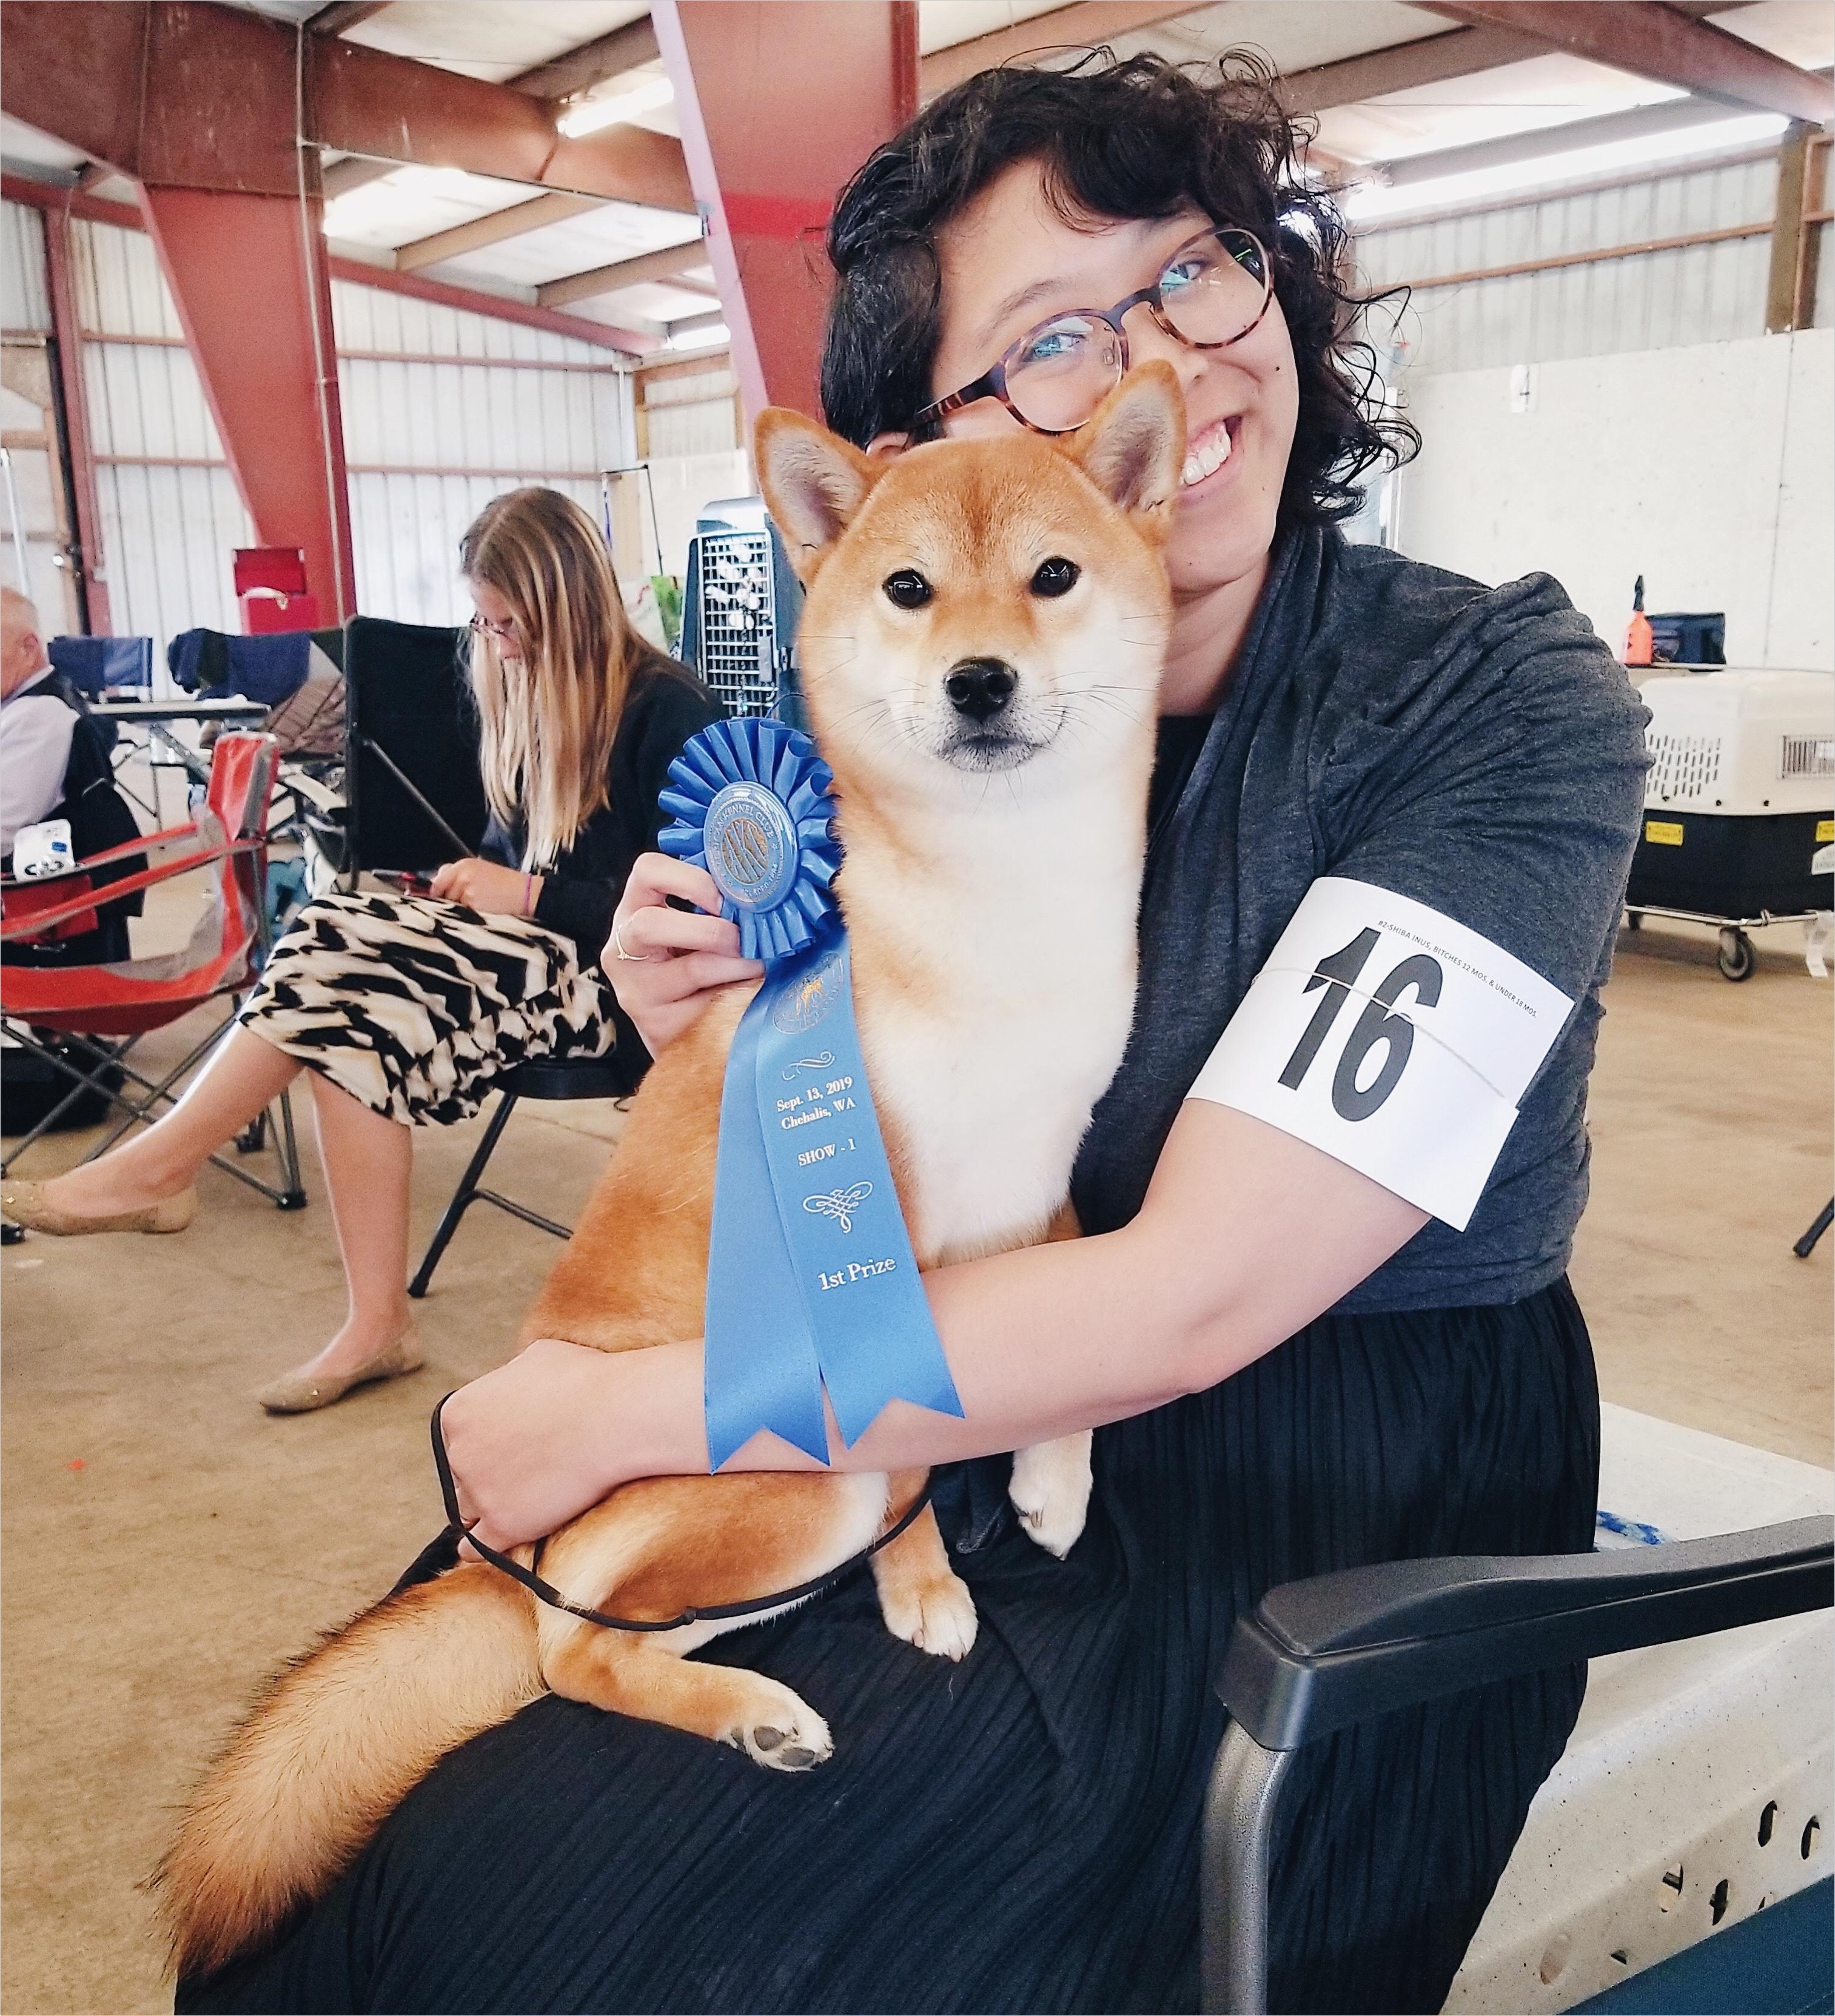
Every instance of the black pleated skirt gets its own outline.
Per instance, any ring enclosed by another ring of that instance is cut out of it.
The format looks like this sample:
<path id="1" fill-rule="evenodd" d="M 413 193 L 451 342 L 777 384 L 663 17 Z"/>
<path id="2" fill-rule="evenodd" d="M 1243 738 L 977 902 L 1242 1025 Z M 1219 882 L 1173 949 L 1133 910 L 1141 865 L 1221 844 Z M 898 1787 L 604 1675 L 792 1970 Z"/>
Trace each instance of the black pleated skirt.
<path id="1" fill-rule="evenodd" d="M 1597 1391 L 1585 1326 L 1564 1280 L 1513 1305 L 1321 1319 L 1224 1385 L 1099 1434 L 1091 1521 L 1068 1562 L 1051 1561 L 1013 1528 L 986 1466 L 964 1466 L 948 1477 L 944 1519 L 981 1612 L 978 1643 L 961 1667 L 925 1657 L 885 1632 L 867 1577 L 793 1616 L 724 1638 L 700 1656 L 753 1665 L 796 1687 L 831 1723 L 838 1754 L 808 1776 L 776 1775 L 701 1740 L 549 1697 L 448 1759 L 406 1802 L 329 1898 L 269 1951 L 179 1993 L 184 2011 L 1153 2011 L 1195 2007 L 1198 1834 L 1202 1794 L 1223 1720 L 1209 1682 L 1236 1614 L 1278 1583 L 1349 1565 L 1440 1553 L 1581 1551 L 1592 1546 L 1598 1462 Z M 1390 1716 L 1307 1751 L 1287 1781 L 1278 1830 L 1271 1928 L 1272 2007 L 1296 2011 L 1436 2011 L 1581 1701 L 1584 1669 L 1570 1668 Z"/>

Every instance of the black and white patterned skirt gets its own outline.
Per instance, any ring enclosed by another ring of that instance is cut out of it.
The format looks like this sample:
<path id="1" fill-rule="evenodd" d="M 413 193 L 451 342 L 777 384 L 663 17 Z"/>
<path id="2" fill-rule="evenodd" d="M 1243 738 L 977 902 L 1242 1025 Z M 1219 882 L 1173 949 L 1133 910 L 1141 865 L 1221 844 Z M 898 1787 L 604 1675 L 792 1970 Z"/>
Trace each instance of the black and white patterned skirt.
<path id="1" fill-rule="evenodd" d="M 331 894 L 310 902 L 275 945 L 258 985 L 240 1013 L 240 1024 L 325 1076 L 369 1108 L 405 1125 L 447 1125 L 475 1114 L 497 1078 L 525 1060 L 604 1057 L 615 1043 L 611 991 L 597 968 L 583 967 L 573 941 L 527 918 L 486 915 L 454 903 L 420 897 Z"/>

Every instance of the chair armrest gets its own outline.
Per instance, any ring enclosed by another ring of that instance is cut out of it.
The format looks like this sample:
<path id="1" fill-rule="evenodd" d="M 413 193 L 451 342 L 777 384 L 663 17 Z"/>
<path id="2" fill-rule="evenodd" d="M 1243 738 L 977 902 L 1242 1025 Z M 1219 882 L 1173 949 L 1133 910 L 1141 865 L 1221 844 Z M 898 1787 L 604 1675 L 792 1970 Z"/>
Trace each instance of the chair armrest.
<path id="1" fill-rule="evenodd" d="M 1238 1618 L 1218 1672 L 1217 1689 L 1233 1719 L 1266 1750 L 1290 1750 L 1336 1730 L 1413 1705 L 1527 1672 L 1830 1605 L 1835 1600 L 1835 1520 L 1822 1516 L 1730 1535 L 1603 1553 L 1536 1557 L 1480 1557 L 1396 1562 L 1330 1574 L 1271 1589 L 1253 1615 Z"/>
<path id="2" fill-rule="evenodd" d="M 41 935 L 49 928 L 109 902 L 232 857 L 265 851 L 265 837 L 258 837 L 235 841 L 200 840 L 196 846 L 139 873 L 112 880 L 55 905 L 10 921 L 0 916 L 0 944 L 28 941 Z M 41 887 L 69 877 L 62 876 L 34 884 L 14 884 L 11 886 Z M 111 850 L 109 854 L 91 858 L 94 861 L 108 860 L 121 850 Z M 91 864 L 86 861 L 70 873 L 81 876 Z M 143 842 L 128 851 L 143 851 L 153 843 Z M 177 837 L 182 839 L 191 830 L 182 830 Z"/>

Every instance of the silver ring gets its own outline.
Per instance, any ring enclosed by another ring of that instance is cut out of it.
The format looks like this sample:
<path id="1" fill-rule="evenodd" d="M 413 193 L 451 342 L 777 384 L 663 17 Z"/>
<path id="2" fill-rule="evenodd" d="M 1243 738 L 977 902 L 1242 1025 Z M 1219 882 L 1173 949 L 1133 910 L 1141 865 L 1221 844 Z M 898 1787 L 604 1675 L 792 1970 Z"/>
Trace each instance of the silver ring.
<path id="1" fill-rule="evenodd" d="M 656 963 L 644 956 L 631 954 L 624 946 L 618 920 L 615 916 L 611 928 L 611 938 L 617 959 L 632 963 Z"/>

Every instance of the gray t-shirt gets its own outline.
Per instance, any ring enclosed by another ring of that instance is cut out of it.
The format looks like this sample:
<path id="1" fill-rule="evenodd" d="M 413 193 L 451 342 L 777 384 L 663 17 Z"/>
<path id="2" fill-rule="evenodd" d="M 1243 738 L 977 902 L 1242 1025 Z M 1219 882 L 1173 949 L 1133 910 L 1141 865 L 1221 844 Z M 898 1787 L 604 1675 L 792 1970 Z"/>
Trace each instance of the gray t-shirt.
<path id="1" fill-rule="evenodd" d="M 1086 1230 L 1112 1229 L 1135 1215 L 1177 1108 L 1307 888 L 1327 874 L 1365 881 L 1424 902 L 1504 948 L 1577 1001 L 1577 1007 L 1530 1091 L 1466 1231 L 1433 1221 L 1338 1305 L 1349 1312 L 1497 1304 L 1530 1294 L 1563 1273 L 1588 1188 L 1584 1095 L 1625 881 L 1642 816 L 1645 711 L 1624 671 L 1554 581 L 1540 574 L 1494 589 L 1322 530 L 1285 535 L 1243 653 L 1189 776 L 1154 837 L 1142 905 L 1141 985 L 1130 1046 L 1080 1154 L 1073 1194 Z"/>

